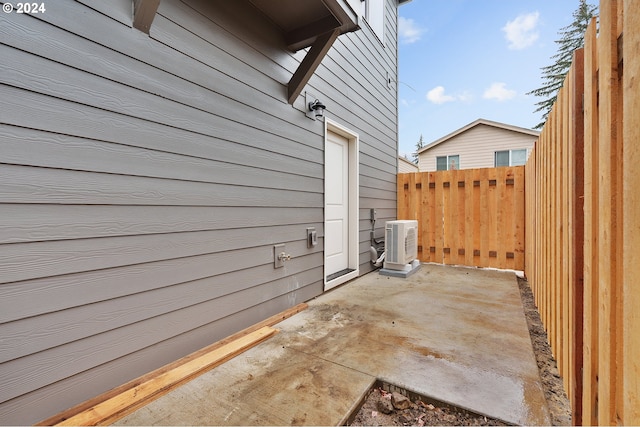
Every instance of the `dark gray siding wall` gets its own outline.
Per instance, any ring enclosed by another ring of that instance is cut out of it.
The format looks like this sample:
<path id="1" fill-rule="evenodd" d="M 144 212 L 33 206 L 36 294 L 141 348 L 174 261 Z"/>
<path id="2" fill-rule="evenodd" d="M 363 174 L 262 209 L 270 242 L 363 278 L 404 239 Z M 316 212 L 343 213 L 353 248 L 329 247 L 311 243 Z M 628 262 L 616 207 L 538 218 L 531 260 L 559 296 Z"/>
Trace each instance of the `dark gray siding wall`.
<path id="1" fill-rule="evenodd" d="M 371 226 L 369 209 L 376 209 L 378 215 L 375 227 L 375 237 L 383 238 L 385 221 L 396 219 L 396 199 L 397 149 L 397 9 L 394 1 L 387 1 L 385 16 L 385 39 L 383 44 L 364 21 L 360 31 L 346 34 L 339 37 L 329 55 L 321 64 L 318 71 L 310 80 L 310 90 L 320 90 L 328 108 L 328 116 L 359 133 L 360 142 L 360 272 L 365 273 L 373 269 L 369 255 Z"/>
<path id="2" fill-rule="evenodd" d="M 32 16 L 0 13 L 0 357 L 0 424 L 32 424 L 323 292 L 323 238 L 315 249 L 306 248 L 305 229 L 313 225 L 323 235 L 323 124 L 305 118 L 303 96 L 292 106 L 286 103 L 286 84 L 306 52 L 287 53 L 276 29 L 256 11 L 237 1 L 162 0 L 149 36 L 131 27 L 131 0 L 58 0 L 46 4 L 46 13 Z M 360 134 L 360 232 L 361 272 L 369 272 L 369 207 L 379 210 L 378 235 L 382 235 L 383 220 L 396 218 L 396 7 L 388 0 L 385 48 L 367 28 L 339 37 L 308 86 L 328 107 L 328 116 Z M 273 244 L 285 243 L 293 258 L 281 269 L 273 269 Z"/>

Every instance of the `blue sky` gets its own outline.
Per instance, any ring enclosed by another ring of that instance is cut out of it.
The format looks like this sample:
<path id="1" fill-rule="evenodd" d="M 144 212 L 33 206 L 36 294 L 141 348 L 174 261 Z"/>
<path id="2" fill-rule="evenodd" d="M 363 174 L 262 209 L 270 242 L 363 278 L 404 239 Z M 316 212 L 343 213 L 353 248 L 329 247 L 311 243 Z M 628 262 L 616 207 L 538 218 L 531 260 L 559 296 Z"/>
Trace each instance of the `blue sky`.
<path id="1" fill-rule="evenodd" d="M 526 93 L 541 86 L 541 68 L 552 63 L 551 57 L 557 50 L 558 31 L 572 22 L 572 14 L 578 8 L 579 0 L 414 0 L 399 7 L 399 155 L 409 154 L 410 159 L 421 134 L 426 145 L 480 118 L 532 129 L 540 120 L 540 113 L 533 113 L 540 98 L 526 95 Z"/>

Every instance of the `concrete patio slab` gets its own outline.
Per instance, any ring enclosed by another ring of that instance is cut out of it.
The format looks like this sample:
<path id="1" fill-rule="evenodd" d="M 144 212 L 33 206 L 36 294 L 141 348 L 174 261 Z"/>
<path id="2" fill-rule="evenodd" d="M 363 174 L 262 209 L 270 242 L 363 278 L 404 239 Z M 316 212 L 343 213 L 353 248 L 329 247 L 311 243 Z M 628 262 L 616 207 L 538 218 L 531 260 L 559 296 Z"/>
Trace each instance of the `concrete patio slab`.
<path id="1" fill-rule="evenodd" d="M 379 275 L 375 272 L 359 278 L 310 301 L 308 309 L 276 325 L 280 332 L 266 341 L 120 420 L 118 425 L 336 425 L 343 421 L 376 379 L 514 424 L 529 425 L 549 425 L 550 418 L 543 392 L 514 273 L 426 264 L 417 273 L 405 279 Z"/>

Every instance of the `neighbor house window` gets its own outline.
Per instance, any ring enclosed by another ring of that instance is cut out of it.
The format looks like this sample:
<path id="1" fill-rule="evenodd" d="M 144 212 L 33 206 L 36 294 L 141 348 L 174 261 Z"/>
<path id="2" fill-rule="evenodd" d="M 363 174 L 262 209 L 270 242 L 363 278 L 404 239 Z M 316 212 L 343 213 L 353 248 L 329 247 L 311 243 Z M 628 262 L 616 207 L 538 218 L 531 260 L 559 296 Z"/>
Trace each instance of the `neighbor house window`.
<path id="1" fill-rule="evenodd" d="M 495 152 L 495 167 L 508 166 L 514 166 L 523 165 L 526 163 L 527 155 L 527 149 L 517 149 L 515 150 L 509 150 L 499 151 Z"/>
<path id="2" fill-rule="evenodd" d="M 363 14 L 366 21 L 380 41 L 384 43 L 384 27 L 385 5 L 385 0 L 364 0 L 364 12 Z"/>
<path id="3" fill-rule="evenodd" d="M 455 170 L 459 169 L 459 155 L 452 155 L 450 156 L 442 156 L 436 158 L 436 170 L 440 171 L 441 170 Z"/>

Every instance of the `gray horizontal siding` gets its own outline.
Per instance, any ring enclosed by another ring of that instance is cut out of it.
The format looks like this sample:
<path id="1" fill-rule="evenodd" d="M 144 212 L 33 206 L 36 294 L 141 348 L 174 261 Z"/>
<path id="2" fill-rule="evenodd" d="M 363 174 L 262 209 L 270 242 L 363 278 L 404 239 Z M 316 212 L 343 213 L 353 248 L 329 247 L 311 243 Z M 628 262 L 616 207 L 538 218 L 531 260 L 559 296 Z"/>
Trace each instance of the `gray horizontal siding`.
<path id="1" fill-rule="evenodd" d="M 392 181 L 388 181 L 382 180 L 382 177 L 390 178 L 390 179 L 394 178 L 394 175 L 388 175 L 381 174 L 377 177 L 372 177 L 361 174 L 360 179 L 361 190 L 367 189 L 378 190 L 385 192 L 390 192 L 395 194 L 396 190 L 396 184 L 395 179 Z M 380 194 L 374 194 L 374 197 L 380 197 Z"/>
<path id="2" fill-rule="evenodd" d="M 324 124 L 305 118 L 304 93 L 292 105 L 286 104 L 286 85 L 307 52 L 288 53 L 279 32 L 256 10 L 238 2 L 162 0 L 149 35 L 131 28 L 131 1 L 59 0 L 42 15 L 0 15 L 0 204 L 0 379 L 0 424 L 31 424 L 323 292 Z M 372 270 L 369 260 L 369 208 L 377 209 L 376 235 L 381 235 L 385 220 L 396 218 L 395 184 L 397 131 L 395 2 L 388 0 L 385 48 L 367 28 L 340 37 L 306 87 L 328 105 L 326 115 L 360 135 L 360 272 Z M 293 257 L 284 269 L 273 269 L 273 247 L 284 242 Z M 312 226 L 319 230 L 319 246 L 307 249 L 305 228 Z M 387 87 L 387 71 L 395 83 Z"/>
<path id="3" fill-rule="evenodd" d="M 75 0 L 91 8 L 106 14 L 123 24 L 130 27 L 132 26 L 133 13 L 132 2 L 129 0 L 111 0 L 107 3 L 101 0 Z"/>
<path id="4" fill-rule="evenodd" d="M 323 218 L 323 212 L 315 208 L 291 208 L 255 207 L 251 209 L 228 207 L 166 206 L 159 209 L 155 206 L 47 205 L 0 204 L 0 243 L 8 243 L 55 240 L 82 239 L 97 237 L 155 234 L 170 232 L 190 232 L 227 229 L 241 229 L 249 224 L 253 227 L 271 227 L 281 224 L 320 225 Z"/>
<path id="5" fill-rule="evenodd" d="M 231 229 L 203 232 L 176 233 L 74 240 L 21 243 L 0 246 L 0 268 L 3 272 L 0 283 L 7 283 L 45 277 L 152 262 L 171 259 L 220 253 L 231 259 L 244 254 L 232 254 L 228 251 L 251 248 L 254 250 L 262 245 L 271 245 L 282 242 L 294 241 L 305 235 L 300 232 L 300 226 L 286 226 L 258 228 Z M 273 260 L 272 246 L 261 249 L 268 262 Z M 321 224 L 314 224 L 318 230 L 322 232 Z M 244 255 L 256 257 L 257 253 Z M 252 260 L 257 262 L 262 257 Z"/>
<path id="6" fill-rule="evenodd" d="M 124 175 L 5 165 L 0 171 L 0 198 L 7 203 L 115 204 L 142 205 L 240 206 L 322 207 L 322 194 L 260 187 L 244 187 L 222 184 L 204 183 L 195 181 L 153 178 Z"/>
<path id="7" fill-rule="evenodd" d="M 0 346 L 0 362 L 11 360 L 45 350 L 56 345 L 65 344 L 173 311 L 184 309 L 193 305 L 212 300 L 261 285 L 265 278 L 271 275 L 272 265 L 266 264 L 241 271 L 232 272 L 203 279 L 194 280 L 175 285 L 180 292 L 176 297 L 174 288 L 161 288 L 155 292 L 151 301 L 147 292 L 140 292 L 122 297 L 120 303 L 116 306 L 109 300 L 50 312 L 35 319 L 24 319 L 0 325 L 3 341 Z M 318 261 L 319 255 L 298 258 L 288 266 L 287 274 L 292 275 L 301 283 L 307 284 L 312 282 L 318 273 L 313 267 Z M 280 278 L 268 283 L 269 287 L 284 286 L 289 278 Z M 42 332 L 36 336 L 32 334 L 33 328 Z M 216 315 L 211 317 L 212 321 L 223 312 L 216 311 Z M 52 303 L 47 308 L 56 305 Z"/>
<path id="8" fill-rule="evenodd" d="M 305 145 L 307 141 L 316 141 L 314 147 L 322 148 L 322 139 L 301 138 L 305 130 L 312 133 L 312 121 L 299 121 L 299 115 L 284 102 L 281 95 L 286 88 L 282 83 L 271 80 L 272 96 L 267 95 L 258 71 L 247 77 L 249 83 L 258 80 L 260 92 L 253 87 L 217 70 L 218 64 L 234 58 L 227 54 L 223 57 L 212 55 L 207 51 L 197 59 L 151 40 L 142 32 L 123 32 L 118 23 L 94 14 L 83 14 L 75 8 L 62 7 L 38 17 L 52 22 L 56 17 L 65 23 L 64 30 L 28 16 L 18 20 L 4 20 L 0 33 L 5 44 L 31 51 L 33 36 L 46 41 L 32 49 L 35 55 L 22 56 L 17 64 L 7 61 L 3 71 L 9 73 L 2 78 L 18 86 L 27 86 L 28 79 L 33 76 L 33 67 L 39 63 L 51 67 L 72 67 L 85 73 L 65 73 L 47 74 L 47 85 L 41 88 L 53 95 L 104 108 L 161 123 L 167 122 L 166 112 L 170 110 L 171 126 L 206 134 L 212 133 L 223 139 L 250 144 L 268 137 L 267 133 L 289 138 L 292 143 Z M 240 113 L 251 114 L 251 123 L 239 123 Z M 267 114 L 274 110 L 274 102 L 282 105 L 277 114 Z M 216 127 L 215 116 L 229 119 Z M 14 66 L 22 69 L 26 76 L 11 70 Z M 283 138 L 273 138 L 274 142 L 287 143 Z M 278 121 L 286 121 L 290 126 L 279 125 Z M 291 145 L 282 151 L 289 152 L 295 146 Z M 2 50 L 8 55 L 11 51 L 7 46 Z M 62 63 L 43 62 L 45 58 Z M 36 83 L 41 80 L 41 76 L 35 75 Z M 110 34 L 106 40 L 100 34 Z M 322 129 L 315 125 L 315 133 Z M 254 69 L 245 64 L 244 69 Z M 74 78 L 68 82 L 68 74 Z M 159 26 L 154 20 L 154 29 Z M 96 41 L 88 44 L 87 39 Z M 90 62 L 86 58 L 97 59 Z M 68 1 L 60 0 L 61 5 Z M 34 33 L 33 28 L 41 29 Z"/>
<path id="9" fill-rule="evenodd" d="M 69 342 L 47 350 L 47 356 L 45 360 L 37 353 L 3 363 L 0 367 L 0 375 L 3 379 L 4 386 L 0 391 L 0 398 L 4 401 L 79 373 L 101 364 L 189 331 L 236 312 L 254 306 L 251 302 L 255 301 L 265 293 L 264 288 L 269 288 L 267 292 L 274 297 L 291 292 L 299 285 L 296 280 L 285 278 L 250 288 L 232 292 L 215 298 L 210 301 L 202 300 L 202 296 L 197 294 L 192 297 L 199 302 L 192 302 L 184 308 L 166 311 L 178 304 L 188 304 L 188 295 L 181 295 L 177 292 L 165 292 L 165 298 L 160 299 L 158 293 L 153 294 L 152 301 L 139 301 L 138 307 L 131 307 L 151 311 L 157 309 L 163 315 L 150 317 L 97 334 L 93 334 L 83 339 Z M 102 313 L 101 319 L 120 315 L 116 309 L 109 313 Z M 181 301 L 172 301 L 178 297 Z"/>
<path id="10" fill-rule="evenodd" d="M 0 415 L 7 424 L 17 424 L 16 420 L 23 420 L 27 418 L 40 419 L 60 411 L 60 402 L 81 402 L 92 396 L 88 392 L 95 389 L 97 382 L 106 390 L 116 387 L 156 366 L 162 366 L 201 348 L 203 343 L 211 343 L 230 335 L 238 330 L 263 320 L 287 305 L 309 300 L 322 292 L 322 280 L 266 301 L 259 306 L 246 309 L 176 336 L 172 340 L 160 341 L 139 351 L 129 354 L 94 367 L 77 375 L 60 380 L 55 386 L 36 389 L 15 399 L 3 403 Z M 31 413 L 25 413 L 25 407 L 30 408 Z M 321 275 L 321 270 L 316 273 Z"/>
<path id="11" fill-rule="evenodd" d="M 0 109 L 2 122 L 26 128 L 33 128 L 36 116 L 39 129 L 55 133 L 64 134 L 73 128 L 74 136 L 146 148 L 154 150 L 219 160 L 234 164 L 240 164 L 260 168 L 264 167 L 306 176 L 323 177 L 322 164 L 317 160 L 311 161 L 312 157 L 319 158 L 322 154 L 321 149 L 311 149 L 305 156 L 306 146 L 275 138 L 263 133 L 258 134 L 250 128 L 233 132 L 223 125 L 216 129 L 217 136 L 195 134 L 169 125 L 157 124 L 150 126 L 142 120 L 55 98 L 49 97 L 0 84 Z M 289 155 L 293 152 L 300 152 L 301 158 Z M 271 151 L 264 148 L 271 147 Z"/>
<path id="12" fill-rule="evenodd" d="M 257 187 L 240 187 L 232 185 L 205 183 L 194 181 L 140 177 L 99 173 L 5 165 L 0 171 L 0 197 L 7 203 L 100 204 L 155 205 L 159 206 L 176 205 L 205 206 L 235 206 L 322 207 L 322 194 Z"/>
<path id="13" fill-rule="evenodd" d="M 291 172 L 275 171 L 252 166 L 236 164 L 198 157 L 150 150 L 132 146 L 51 133 L 30 129 L 4 125 L 0 125 L 0 146 L 3 162 L 9 164 L 35 166 L 60 169 L 99 172 L 210 183 L 217 183 L 247 186 L 255 186 L 256 182 L 273 188 L 319 192 L 323 191 L 323 179 L 298 175 L 295 180 L 291 180 Z M 40 153 L 37 158 L 29 154 L 33 152 Z M 24 149 L 24 144 L 29 144 L 29 152 Z"/>

